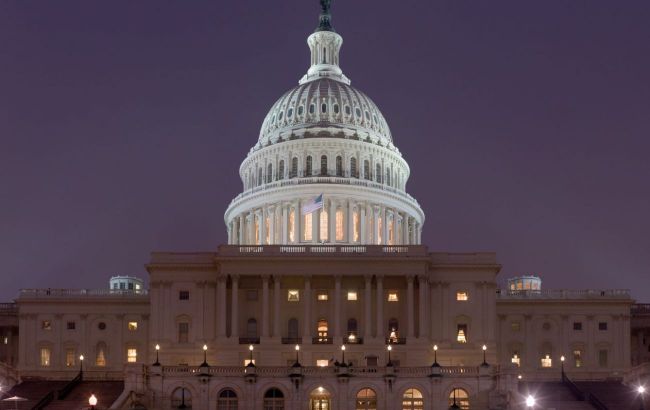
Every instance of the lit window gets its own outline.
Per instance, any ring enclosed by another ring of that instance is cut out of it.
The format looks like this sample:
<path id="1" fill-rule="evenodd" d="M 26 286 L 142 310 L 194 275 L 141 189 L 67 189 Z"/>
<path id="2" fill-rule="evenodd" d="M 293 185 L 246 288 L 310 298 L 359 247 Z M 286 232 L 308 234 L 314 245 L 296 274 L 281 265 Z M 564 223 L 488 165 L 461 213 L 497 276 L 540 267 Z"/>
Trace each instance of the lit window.
<path id="1" fill-rule="evenodd" d="M 329 365 L 329 361 L 326 359 L 320 359 L 316 360 L 316 366 L 321 367 L 327 367 Z"/>
<path id="2" fill-rule="evenodd" d="M 47 320 L 43 320 L 45 321 L 42 321 L 42 329 L 45 330 L 52 330 L 52 326 L 51 321 Z"/>
<path id="3" fill-rule="evenodd" d="M 358 300 L 358 296 L 356 291 L 348 291 L 347 296 L 347 300 L 350 301 L 356 301 Z"/>
<path id="4" fill-rule="evenodd" d="M 189 300 L 189 291 L 185 291 L 179 291 L 179 300 Z"/>
<path id="5" fill-rule="evenodd" d="M 288 290 L 288 295 L 287 300 L 290 302 L 298 302 L 300 299 L 299 294 L 299 290 L 294 290 Z"/>
<path id="6" fill-rule="evenodd" d="M 136 331 L 138 327 L 138 322 L 133 321 L 129 321 L 131 322 L 128 322 L 128 330 L 131 331 Z"/>
<path id="7" fill-rule="evenodd" d="M 395 292 L 392 292 L 388 293 L 387 301 L 390 302 L 397 302 L 399 301 L 398 294 Z"/>
<path id="8" fill-rule="evenodd" d="M 252 361 L 249 359 L 245 359 L 244 361 L 244 365 L 245 367 L 252 363 L 254 366 L 255 364 L 255 359 L 252 360 Z"/>
<path id="9" fill-rule="evenodd" d="M 383 220 L 381 216 L 376 220 L 378 220 L 377 231 L 377 235 L 378 241 L 377 243 L 378 245 L 383 243 L 382 239 L 383 231 Z"/>
<path id="10" fill-rule="evenodd" d="M 328 337 L 328 324 L 327 320 L 323 319 L 319 319 L 317 323 L 318 341 L 321 342 L 326 342 L 329 340 Z"/>
<path id="11" fill-rule="evenodd" d="M 304 233 L 303 237 L 305 241 L 311 241 L 312 239 L 312 230 L 313 232 L 312 223 L 312 213 L 311 213 L 304 215 Z"/>
<path id="12" fill-rule="evenodd" d="M 511 330 L 517 332 L 519 332 L 521 329 L 521 323 L 519 322 L 512 322 L 511 325 Z"/>
<path id="13" fill-rule="evenodd" d="M 573 351 L 574 363 L 575 367 L 578 368 L 582 367 L 583 362 L 582 361 L 582 351 L 580 350 L 575 350 Z"/>
<path id="14" fill-rule="evenodd" d="M 66 351 L 66 367 L 71 367 L 75 366 L 76 362 L 75 364 L 76 358 L 75 349 L 71 348 L 67 348 Z"/>
<path id="15" fill-rule="evenodd" d="M 343 241 L 344 239 L 343 214 L 343 210 L 339 207 L 336 212 L 336 240 L 339 241 Z"/>
<path id="16" fill-rule="evenodd" d="M 515 352 L 512 357 L 510 361 L 518 367 L 520 367 L 520 364 L 521 360 L 517 352 Z"/>
<path id="17" fill-rule="evenodd" d="M 95 365 L 101 367 L 107 366 L 106 365 L 106 345 L 102 342 L 98 344 L 96 354 Z"/>
<path id="18" fill-rule="evenodd" d="M 270 218 L 267 216 L 265 219 L 265 240 L 264 244 L 270 244 Z"/>
<path id="19" fill-rule="evenodd" d="M 288 222 L 288 228 L 289 242 L 294 243 L 295 243 L 294 229 L 295 219 L 295 209 L 291 209 L 289 213 Z"/>
<path id="20" fill-rule="evenodd" d="M 133 348 L 129 348 L 128 350 L 127 348 L 127 362 L 131 363 L 135 363 L 137 360 L 137 349 Z"/>
<path id="21" fill-rule="evenodd" d="M 49 348 L 41 348 L 40 351 L 40 362 L 41 366 L 45 367 L 49 367 L 51 363 L 51 352 Z"/>
<path id="22" fill-rule="evenodd" d="M 359 242 L 360 236 L 360 223 L 359 212 L 358 210 L 354 210 L 353 215 L 353 241 L 355 242 Z"/>
<path id="23" fill-rule="evenodd" d="M 468 339 L 468 326 L 465 324 L 458 324 L 457 327 L 457 342 L 460 343 L 467 343 Z"/>
<path id="24" fill-rule="evenodd" d="M 322 208 L 320 212 L 320 241 L 324 241 L 323 242 L 328 240 L 328 212 L 326 212 L 325 208 Z"/>
<path id="25" fill-rule="evenodd" d="M 546 354 L 541 360 L 541 366 L 544 368 L 548 368 L 552 367 L 552 360 L 549 354 Z"/>
<path id="26" fill-rule="evenodd" d="M 468 293 L 465 291 L 458 291 L 456 294 L 456 300 L 459 301 L 468 301 Z"/>
<path id="27" fill-rule="evenodd" d="M 328 293 L 324 292 L 319 292 L 317 296 L 317 300 L 320 301 L 328 301 Z"/>

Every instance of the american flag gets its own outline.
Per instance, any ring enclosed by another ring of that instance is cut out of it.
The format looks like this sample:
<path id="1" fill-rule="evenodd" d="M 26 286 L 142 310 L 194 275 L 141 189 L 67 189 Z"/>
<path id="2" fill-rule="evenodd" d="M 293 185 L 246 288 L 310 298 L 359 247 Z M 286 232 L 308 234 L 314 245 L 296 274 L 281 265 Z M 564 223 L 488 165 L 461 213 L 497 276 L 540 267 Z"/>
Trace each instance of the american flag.
<path id="1" fill-rule="evenodd" d="M 306 215 L 323 208 L 323 194 L 320 194 L 320 195 L 303 205 L 302 210 L 303 215 Z"/>

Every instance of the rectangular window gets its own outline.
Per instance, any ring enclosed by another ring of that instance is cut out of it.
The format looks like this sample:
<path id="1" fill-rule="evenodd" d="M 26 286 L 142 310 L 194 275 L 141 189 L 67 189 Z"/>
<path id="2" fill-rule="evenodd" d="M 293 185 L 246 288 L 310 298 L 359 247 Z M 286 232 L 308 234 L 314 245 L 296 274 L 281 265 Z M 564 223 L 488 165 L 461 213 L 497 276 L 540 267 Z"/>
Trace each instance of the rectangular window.
<path id="1" fill-rule="evenodd" d="M 319 240 L 323 242 L 328 241 L 328 213 L 325 208 L 323 208 L 319 211 L 320 213 L 320 236 Z"/>
<path id="2" fill-rule="evenodd" d="M 541 366 L 544 368 L 551 368 L 552 366 L 552 360 L 550 356 L 550 355 L 546 354 L 541 360 Z"/>
<path id="3" fill-rule="evenodd" d="M 521 323 L 519 322 L 511 322 L 511 330 L 515 332 L 519 332 L 521 329 Z"/>
<path id="4" fill-rule="evenodd" d="M 43 320 L 42 323 L 42 329 L 45 330 L 52 330 L 52 326 L 51 321 L 47 320 Z"/>
<path id="5" fill-rule="evenodd" d="M 189 323 L 185 322 L 180 322 L 178 325 L 178 343 L 188 343 L 189 337 Z"/>
<path id="6" fill-rule="evenodd" d="M 358 300 L 358 296 L 356 291 L 348 291 L 347 294 L 347 300 L 350 301 L 356 301 Z"/>
<path id="7" fill-rule="evenodd" d="M 299 290 L 291 289 L 289 289 L 287 295 L 287 300 L 290 302 L 298 302 L 300 299 L 299 294 Z"/>
<path id="8" fill-rule="evenodd" d="M 521 359 L 517 352 L 515 351 L 511 359 L 511 362 L 518 367 L 520 367 L 521 363 Z"/>
<path id="9" fill-rule="evenodd" d="M 329 364 L 329 360 L 327 359 L 317 359 L 316 362 L 316 366 L 321 367 L 327 367 Z"/>
<path id="10" fill-rule="evenodd" d="M 580 350 L 575 350 L 573 351 L 574 363 L 575 367 L 578 368 L 582 367 L 582 351 Z"/>
<path id="11" fill-rule="evenodd" d="M 607 367 L 608 365 L 608 351 L 606 350 L 601 350 L 603 349 L 599 350 L 598 355 L 599 366 L 602 367 Z"/>
<path id="12" fill-rule="evenodd" d="M 254 364 L 255 366 L 255 359 L 254 359 L 251 361 L 250 359 L 245 359 L 244 362 L 244 367 L 248 366 L 252 361 L 253 366 Z"/>
<path id="13" fill-rule="evenodd" d="M 389 292 L 388 294 L 387 301 L 390 302 L 398 302 L 399 300 L 397 292 Z"/>
<path id="14" fill-rule="evenodd" d="M 464 291 L 458 291 L 456 294 L 456 300 L 459 301 L 468 301 L 468 292 Z"/>
<path id="15" fill-rule="evenodd" d="M 76 326 L 76 323 L 73 321 L 68 321 L 67 324 L 67 330 L 75 330 Z"/>
<path id="16" fill-rule="evenodd" d="M 51 363 L 50 358 L 51 360 L 51 352 L 49 348 L 41 348 L 40 351 L 40 362 L 41 366 L 45 367 L 49 367 Z"/>
<path id="17" fill-rule="evenodd" d="M 598 327 L 600 331 L 606 331 L 608 328 L 608 323 L 606 322 L 599 322 Z"/>
<path id="18" fill-rule="evenodd" d="M 246 297 L 247 301 L 257 301 L 258 299 L 258 291 L 253 289 L 246 291 Z"/>
<path id="19" fill-rule="evenodd" d="M 75 349 L 71 348 L 67 348 L 66 351 L 66 367 L 72 367 L 76 365 L 76 358 Z"/>
<path id="20" fill-rule="evenodd" d="M 377 367 L 378 365 L 378 357 L 373 355 L 371 355 L 366 357 L 366 363 L 367 367 Z"/>
<path id="21" fill-rule="evenodd" d="M 137 360 L 137 349 L 133 348 L 128 348 L 127 351 L 127 362 L 130 363 L 135 363 Z"/>
<path id="22" fill-rule="evenodd" d="M 3 340 L 4 345 L 8 345 L 9 343 L 9 339 L 6 335 Z"/>
<path id="23" fill-rule="evenodd" d="M 582 322 L 574 322 L 573 325 L 573 330 L 576 331 L 581 331 L 582 329 Z"/>
<path id="24" fill-rule="evenodd" d="M 183 290 L 181 291 L 179 291 L 179 300 L 189 300 L 190 295 L 189 291 Z"/>
<path id="25" fill-rule="evenodd" d="M 458 324 L 457 327 L 457 342 L 460 343 L 467 343 L 468 339 L 468 328 L 467 324 Z"/>
<path id="26" fill-rule="evenodd" d="M 317 294 L 317 300 L 320 301 L 328 301 L 328 293 L 323 291 L 322 291 Z"/>
<path id="27" fill-rule="evenodd" d="M 336 240 L 339 241 L 343 241 L 344 239 L 344 218 L 343 211 L 340 207 L 336 211 Z"/>
<path id="28" fill-rule="evenodd" d="M 303 235 L 304 241 L 312 241 L 312 236 L 313 226 L 312 228 L 313 213 L 309 213 L 309 214 L 304 215 L 304 226 Z"/>
<path id="29" fill-rule="evenodd" d="M 138 328 L 138 322 L 134 321 L 130 321 L 127 326 L 129 331 L 136 331 Z"/>

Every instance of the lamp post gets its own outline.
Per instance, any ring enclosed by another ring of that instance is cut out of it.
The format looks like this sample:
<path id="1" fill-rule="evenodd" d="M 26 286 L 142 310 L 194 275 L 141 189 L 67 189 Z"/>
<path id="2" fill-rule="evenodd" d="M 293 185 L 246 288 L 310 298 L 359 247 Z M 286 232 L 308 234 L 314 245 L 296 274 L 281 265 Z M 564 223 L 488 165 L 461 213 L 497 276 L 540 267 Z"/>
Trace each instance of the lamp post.
<path id="1" fill-rule="evenodd" d="M 563 354 L 560 358 L 561 364 L 561 375 L 562 381 L 563 381 L 565 377 L 564 364 L 565 360 L 565 356 Z"/>
<path id="2" fill-rule="evenodd" d="M 251 343 L 249 346 L 250 359 L 249 357 L 249 366 L 254 366 L 253 357 L 254 346 Z"/>
<path id="3" fill-rule="evenodd" d="M 203 346 L 204 360 L 202 364 L 199 366 L 204 367 L 209 367 L 209 365 L 207 362 L 207 352 L 208 348 L 207 344 L 204 344 Z"/>
<path id="4" fill-rule="evenodd" d="M 434 345 L 433 347 L 434 353 L 434 360 L 433 367 L 438 367 L 439 365 L 437 361 L 437 357 L 438 345 Z"/>
<path id="5" fill-rule="evenodd" d="M 386 366 L 388 367 L 392 367 L 393 365 L 391 358 L 392 345 L 388 344 L 387 349 L 388 357 L 388 361 Z"/>
<path id="6" fill-rule="evenodd" d="M 296 358 L 296 360 L 294 364 L 294 367 L 300 367 L 299 358 L 299 353 L 300 347 L 297 343 L 295 346 Z"/>
<path id="7" fill-rule="evenodd" d="M 644 396 L 646 390 L 645 386 L 641 385 L 639 385 L 637 389 L 638 395 L 639 393 L 640 403 L 640 409 L 643 410 L 645 409 Z"/>
<path id="8" fill-rule="evenodd" d="M 448 408 L 451 410 L 460 410 L 460 406 L 457 404 L 456 399 L 456 389 L 454 389 L 453 392 L 453 404 Z"/>
<path id="9" fill-rule="evenodd" d="M 488 364 L 486 360 L 486 356 L 487 346 L 485 344 L 482 346 L 483 356 L 483 363 L 480 365 L 487 368 Z"/>
<path id="10" fill-rule="evenodd" d="M 528 395 L 525 402 L 526 406 L 526 408 L 533 408 L 536 404 L 536 400 L 532 395 Z"/>
<path id="11" fill-rule="evenodd" d="M 341 366 L 346 366 L 345 359 L 345 354 L 346 346 L 344 345 L 341 346 L 342 357 L 342 361 Z"/>
<path id="12" fill-rule="evenodd" d="M 98 400 L 94 394 L 91 394 L 91 395 L 88 401 L 91 410 L 95 410 L 95 406 L 97 405 L 98 401 Z"/>
<path id="13" fill-rule="evenodd" d="M 82 353 L 79 357 L 80 363 L 80 373 L 82 376 L 83 372 L 83 366 L 84 356 Z"/>
<path id="14" fill-rule="evenodd" d="M 160 344 L 156 344 L 155 347 L 156 356 L 156 360 L 154 364 L 153 362 L 153 366 L 160 366 L 159 357 Z"/>

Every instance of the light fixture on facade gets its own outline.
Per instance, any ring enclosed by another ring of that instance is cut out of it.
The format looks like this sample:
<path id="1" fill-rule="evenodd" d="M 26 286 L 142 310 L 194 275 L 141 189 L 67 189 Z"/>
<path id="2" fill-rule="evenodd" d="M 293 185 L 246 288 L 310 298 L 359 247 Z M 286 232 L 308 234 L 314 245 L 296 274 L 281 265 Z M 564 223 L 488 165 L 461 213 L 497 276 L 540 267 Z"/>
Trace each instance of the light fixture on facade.
<path id="1" fill-rule="evenodd" d="M 98 400 L 94 394 L 91 394 L 90 398 L 89 398 L 88 402 L 90 406 L 91 410 L 95 410 L 95 409 L 96 404 L 97 406 Z"/>

